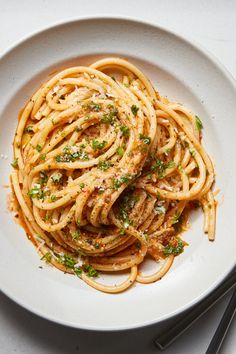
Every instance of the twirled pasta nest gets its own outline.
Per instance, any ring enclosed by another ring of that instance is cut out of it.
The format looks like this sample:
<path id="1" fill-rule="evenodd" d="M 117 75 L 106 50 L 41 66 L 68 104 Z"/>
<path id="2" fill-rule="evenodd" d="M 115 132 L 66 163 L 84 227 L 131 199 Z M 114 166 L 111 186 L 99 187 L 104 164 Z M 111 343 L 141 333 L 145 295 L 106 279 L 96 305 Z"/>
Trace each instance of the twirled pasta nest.
<path id="1" fill-rule="evenodd" d="M 132 64 L 120 58 L 107 58 L 96 62 L 88 67 L 81 66 L 69 68 L 60 72 L 42 85 L 27 103 L 20 117 L 14 140 L 14 157 L 12 177 L 12 184 L 27 231 L 42 254 L 44 259 L 63 271 L 79 275 L 85 282 L 99 290 L 112 293 L 123 291 L 135 282 L 149 283 L 159 279 L 167 272 L 173 261 L 174 257 L 182 252 L 185 244 L 180 237 L 180 233 L 186 226 L 186 210 L 190 210 L 196 201 L 202 203 L 205 213 L 205 229 L 212 241 L 215 231 L 215 203 L 212 188 L 214 173 L 211 161 L 201 144 L 201 134 L 202 124 L 199 117 L 192 115 L 184 106 L 160 97 L 144 74 Z M 110 286 L 101 284 L 94 279 L 98 271 L 114 272 L 130 268 L 130 276 L 121 284 Z M 161 268 L 149 277 L 138 273 L 138 266 L 149 255 L 162 264 Z"/>

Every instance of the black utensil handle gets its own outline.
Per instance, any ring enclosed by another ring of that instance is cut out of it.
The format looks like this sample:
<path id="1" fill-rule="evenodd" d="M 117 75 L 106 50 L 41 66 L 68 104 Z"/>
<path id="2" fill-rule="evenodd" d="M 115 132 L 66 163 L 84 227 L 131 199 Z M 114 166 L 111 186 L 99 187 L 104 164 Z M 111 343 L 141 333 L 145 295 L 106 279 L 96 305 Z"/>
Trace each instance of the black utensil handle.
<path id="1" fill-rule="evenodd" d="M 206 352 L 206 354 L 217 354 L 219 351 L 229 328 L 236 311 L 236 290 L 235 290 L 231 298 L 222 318 L 218 327 L 214 335 Z"/>
<path id="2" fill-rule="evenodd" d="M 188 328 L 209 309 L 224 295 L 236 284 L 236 271 L 235 271 L 221 284 L 209 295 L 195 306 L 194 305 L 193 309 L 186 313 L 186 315 L 173 326 L 169 329 L 165 330 L 159 337 L 155 339 L 154 343 L 160 350 L 164 350 L 184 332 Z"/>

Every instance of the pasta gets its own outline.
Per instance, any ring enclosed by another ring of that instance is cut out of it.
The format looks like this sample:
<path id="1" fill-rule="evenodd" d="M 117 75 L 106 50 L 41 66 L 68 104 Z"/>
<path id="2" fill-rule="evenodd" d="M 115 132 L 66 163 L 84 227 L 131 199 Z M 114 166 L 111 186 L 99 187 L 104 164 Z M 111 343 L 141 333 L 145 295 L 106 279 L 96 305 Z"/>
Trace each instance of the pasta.
<path id="1" fill-rule="evenodd" d="M 60 72 L 43 84 L 34 94 L 21 112 L 14 140 L 14 158 L 11 179 L 13 189 L 26 230 L 44 260 L 61 270 L 78 276 L 89 285 L 100 291 L 115 293 L 123 291 L 135 282 L 150 283 L 158 280 L 165 275 L 173 263 L 174 257 L 182 253 L 186 244 L 181 238 L 181 231 L 187 227 L 187 214 L 198 202 L 202 207 L 205 215 L 204 228 L 210 240 L 214 240 L 215 230 L 215 201 L 212 189 L 214 181 L 214 171 L 212 163 L 201 143 L 202 121 L 182 105 L 161 97 L 141 71 L 128 61 L 118 58 L 105 58 L 87 66 L 71 67 Z M 129 270 L 127 278 L 122 284 L 106 285 L 95 279 L 99 272 L 115 272 Z M 151 257 L 162 266 L 153 274 L 145 277 L 138 269 L 147 257 Z"/>

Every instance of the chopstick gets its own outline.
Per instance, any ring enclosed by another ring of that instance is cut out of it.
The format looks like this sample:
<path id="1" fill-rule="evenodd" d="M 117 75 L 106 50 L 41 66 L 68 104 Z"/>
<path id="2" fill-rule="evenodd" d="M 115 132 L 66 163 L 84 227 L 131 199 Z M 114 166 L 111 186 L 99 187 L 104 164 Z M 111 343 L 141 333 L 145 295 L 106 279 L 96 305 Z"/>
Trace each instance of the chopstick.
<path id="1" fill-rule="evenodd" d="M 206 352 L 206 354 L 215 354 L 219 353 L 219 351 L 226 335 L 231 323 L 236 311 L 236 290 L 235 290 L 232 296 L 226 309 L 219 325 L 214 335 Z"/>
<path id="2" fill-rule="evenodd" d="M 225 281 L 221 284 L 210 294 L 206 298 L 201 301 L 181 319 L 175 325 L 161 333 L 159 337 L 154 340 L 155 345 L 161 350 L 164 350 L 180 336 L 184 332 L 198 319 L 209 309 L 221 298 L 236 285 L 236 271 L 234 270 Z"/>

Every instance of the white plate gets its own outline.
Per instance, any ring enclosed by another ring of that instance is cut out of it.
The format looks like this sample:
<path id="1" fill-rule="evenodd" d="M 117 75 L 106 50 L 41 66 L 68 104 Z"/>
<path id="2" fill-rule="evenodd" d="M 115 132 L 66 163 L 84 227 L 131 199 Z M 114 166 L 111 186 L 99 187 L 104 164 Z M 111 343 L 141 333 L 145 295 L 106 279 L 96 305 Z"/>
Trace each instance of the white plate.
<path id="1" fill-rule="evenodd" d="M 18 303 L 35 313 L 56 322 L 79 328 L 102 330 L 118 330 L 138 327 L 161 321 L 181 312 L 194 304 L 215 288 L 232 269 L 235 262 L 236 246 L 235 241 L 236 219 L 234 210 L 236 199 L 235 181 L 236 177 L 235 159 L 236 153 L 236 93 L 234 83 L 224 69 L 211 57 L 185 40 L 165 30 L 140 22 L 122 19 L 94 18 L 62 24 L 32 36 L 13 48 L 1 59 L 0 66 L 0 154 L 8 155 L 8 160 L 0 159 L 1 172 L 0 177 L 1 192 L 0 197 L 0 284 L 2 291 Z M 202 118 L 204 126 L 204 143 L 216 166 L 217 187 L 221 190 L 217 215 L 217 225 L 216 242 L 210 243 L 202 230 L 203 219 L 201 213 L 194 214 L 191 229 L 183 236 L 190 245 L 182 255 L 175 260 L 174 265 L 169 272 L 161 281 L 148 285 L 136 285 L 123 293 L 115 295 L 101 293 L 89 287 L 77 278 L 63 273 L 49 266 L 40 269 L 40 260 L 33 245 L 28 241 L 23 230 L 14 222 L 11 214 L 7 212 L 6 201 L 9 190 L 1 186 L 9 184 L 10 164 L 12 156 L 12 143 L 18 112 L 32 93 L 52 72 L 70 65 L 89 63 L 101 56 L 107 56 L 112 54 L 127 58 L 141 68 L 156 86 L 160 93 L 186 105 Z"/>

